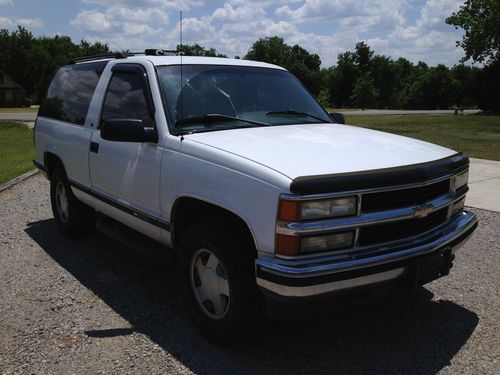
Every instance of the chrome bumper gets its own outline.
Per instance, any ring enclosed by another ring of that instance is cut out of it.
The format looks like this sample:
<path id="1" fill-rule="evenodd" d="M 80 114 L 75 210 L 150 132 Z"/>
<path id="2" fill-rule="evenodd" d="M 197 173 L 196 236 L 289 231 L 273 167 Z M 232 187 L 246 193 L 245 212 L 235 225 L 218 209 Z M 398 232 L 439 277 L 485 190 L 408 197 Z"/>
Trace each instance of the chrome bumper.
<path id="1" fill-rule="evenodd" d="M 421 256 L 445 249 L 451 249 L 452 254 L 460 248 L 477 227 L 477 218 L 472 212 L 463 212 L 450 220 L 447 224 L 410 241 L 391 246 L 375 247 L 356 254 L 332 255 L 306 259 L 283 259 L 275 257 L 261 257 L 256 260 L 256 268 L 257 284 L 268 295 L 280 297 L 299 298 L 316 296 L 347 289 L 374 284 L 400 278 L 411 271 L 412 260 Z"/>

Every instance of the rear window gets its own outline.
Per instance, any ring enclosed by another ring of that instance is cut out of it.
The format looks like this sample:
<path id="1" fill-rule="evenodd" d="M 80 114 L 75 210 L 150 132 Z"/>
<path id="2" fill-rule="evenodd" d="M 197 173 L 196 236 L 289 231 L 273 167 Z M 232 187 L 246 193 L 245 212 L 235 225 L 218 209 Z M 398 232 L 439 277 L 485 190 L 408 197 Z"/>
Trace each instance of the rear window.
<path id="1" fill-rule="evenodd" d="M 108 61 L 102 61 L 100 62 L 70 65 L 60 68 L 57 72 L 49 87 L 46 98 L 39 110 L 39 116 L 46 117 L 83 126 L 92 97 L 100 77 Z"/>

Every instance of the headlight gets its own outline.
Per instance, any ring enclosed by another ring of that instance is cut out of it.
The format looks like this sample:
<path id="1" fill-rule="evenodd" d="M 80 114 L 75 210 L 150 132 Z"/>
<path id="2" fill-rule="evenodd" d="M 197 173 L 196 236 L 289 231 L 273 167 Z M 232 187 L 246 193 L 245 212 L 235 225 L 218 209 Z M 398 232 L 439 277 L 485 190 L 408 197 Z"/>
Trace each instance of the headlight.
<path id="1" fill-rule="evenodd" d="M 280 202 L 279 217 L 280 220 L 289 221 L 297 221 L 329 218 L 334 217 L 352 216 L 357 214 L 357 196 L 350 196 L 348 197 L 343 197 L 319 200 L 301 201 L 293 201 L 283 200 Z"/>
<path id="2" fill-rule="evenodd" d="M 316 236 L 305 237 L 291 236 L 280 234 L 276 234 L 276 253 L 280 255 L 289 256 L 294 256 L 332 250 L 337 250 L 349 248 L 352 248 L 354 243 L 354 231 L 348 231 L 350 232 L 345 232 Z"/>
<path id="3" fill-rule="evenodd" d="M 466 185 L 467 185 L 469 177 L 469 172 L 468 170 L 460 174 L 455 177 L 455 184 L 454 186 L 456 192 L 458 190 L 462 187 Z"/>
<path id="4" fill-rule="evenodd" d="M 320 236 L 308 237 L 302 238 L 300 246 L 300 252 L 304 254 L 323 251 L 330 250 L 336 250 L 340 249 L 349 248 L 353 246 L 354 234 L 353 232 L 342 232 L 344 233 L 339 233 Z"/>

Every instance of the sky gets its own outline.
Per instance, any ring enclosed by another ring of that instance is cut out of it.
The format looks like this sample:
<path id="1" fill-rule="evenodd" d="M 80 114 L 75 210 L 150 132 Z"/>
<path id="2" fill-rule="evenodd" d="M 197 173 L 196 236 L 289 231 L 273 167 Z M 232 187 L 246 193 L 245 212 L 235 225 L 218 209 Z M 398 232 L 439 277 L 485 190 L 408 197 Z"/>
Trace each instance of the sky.
<path id="1" fill-rule="evenodd" d="M 264 37 L 279 35 L 289 44 L 298 44 L 310 52 L 319 54 L 324 68 L 335 64 L 339 53 L 354 49 L 356 43 L 363 40 L 378 54 L 383 54 L 395 58 L 404 57 L 414 62 L 423 61 L 431 65 L 443 64 L 450 66 L 457 64 L 464 54 L 461 48 L 456 47 L 456 41 L 462 38 L 462 31 L 445 24 L 445 19 L 460 7 L 464 0 L 255 0 L 236 0 L 216 1 L 194 0 L 0 0 L 0 28 L 14 29 L 19 25 L 25 26 L 36 35 L 69 35 L 76 43 L 82 39 L 107 43 L 112 50 L 142 51 L 147 48 L 174 49 L 179 42 L 179 10 L 183 12 L 183 44 L 197 43 L 207 48 L 212 47 L 231 57 L 244 56 L 253 42 Z"/>

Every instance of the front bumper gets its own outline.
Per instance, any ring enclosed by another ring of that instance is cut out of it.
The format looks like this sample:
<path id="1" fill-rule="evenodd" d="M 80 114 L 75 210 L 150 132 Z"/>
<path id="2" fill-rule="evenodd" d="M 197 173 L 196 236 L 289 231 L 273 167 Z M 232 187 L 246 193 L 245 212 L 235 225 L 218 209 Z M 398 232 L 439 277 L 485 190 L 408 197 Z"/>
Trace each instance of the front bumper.
<path id="1" fill-rule="evenodd" d="M 358 254 L 352 254 L 348 257 L 333 255 L 308 259 L 283 259 L 275 257 L 264 257 L 256 259 L 256 269 L 257 283 L 261 290 L 269 297 L 281 300 L 298 300 L 310 297 L 316 297 L 331 293 L 385 282 L 402 278 L 413 270 L 416 260 L 429 254 L 437 253 L 449 248 L 451 256 L 462 246 L 476 228 L 478 222 L 476 216 L 471 212 L 463 212 L 452 219 L 443 226 L 410 241 L 391 246 L 376 247 Z"/>

